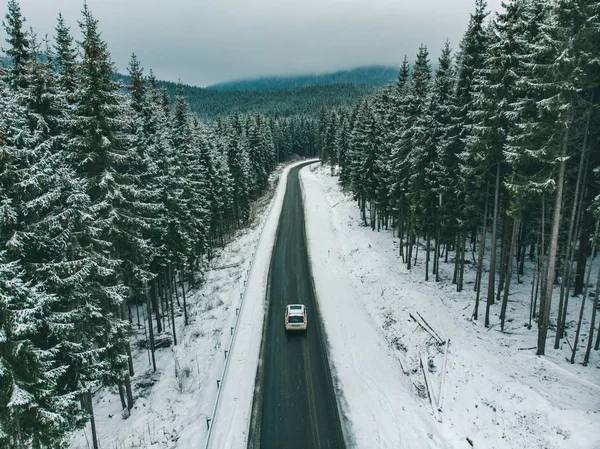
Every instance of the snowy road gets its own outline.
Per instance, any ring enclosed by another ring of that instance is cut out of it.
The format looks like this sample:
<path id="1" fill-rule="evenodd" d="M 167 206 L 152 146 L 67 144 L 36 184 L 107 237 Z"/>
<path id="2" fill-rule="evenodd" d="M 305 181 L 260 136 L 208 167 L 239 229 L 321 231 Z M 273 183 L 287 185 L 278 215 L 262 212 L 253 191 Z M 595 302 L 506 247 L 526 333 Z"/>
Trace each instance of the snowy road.
<path id="1" fill-rule="evenodd" d="M 334 391 L 315 302 L 305 240 L 303 207 L 298 175 L 299 168 L 293 168 L 288 176 L 286 192 L 270 269 L 268 316 L 261 356 L 263 369 L 261 387 L 256 396 L 250 440 L 250 447 L 273 448 L 343 448 L 344 444 Z M 290 303 L 303 303 L 308 307 L 308 334 L 286 334 L 284 327 L 284 306 Z"/>

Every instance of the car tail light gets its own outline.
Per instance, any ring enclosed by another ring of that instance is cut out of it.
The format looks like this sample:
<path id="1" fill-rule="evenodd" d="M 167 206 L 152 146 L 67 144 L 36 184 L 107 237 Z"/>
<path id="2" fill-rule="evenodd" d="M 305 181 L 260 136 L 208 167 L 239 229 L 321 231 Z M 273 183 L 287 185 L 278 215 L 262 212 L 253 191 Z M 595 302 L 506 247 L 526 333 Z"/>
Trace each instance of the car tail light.
<path id="1" fill-rule="evenodd" d="M 286 322 L 285 320 L 286 325 L 290 323 L 289 322 L 290 317 L 289 314 L 286 318 Z"/>
<path id="2" fill-rule="evenodd" d="M 305 316 L 301 317 L 303 318 L 303 322 L 305 326 L 306 324 L 306 317 Z"/>

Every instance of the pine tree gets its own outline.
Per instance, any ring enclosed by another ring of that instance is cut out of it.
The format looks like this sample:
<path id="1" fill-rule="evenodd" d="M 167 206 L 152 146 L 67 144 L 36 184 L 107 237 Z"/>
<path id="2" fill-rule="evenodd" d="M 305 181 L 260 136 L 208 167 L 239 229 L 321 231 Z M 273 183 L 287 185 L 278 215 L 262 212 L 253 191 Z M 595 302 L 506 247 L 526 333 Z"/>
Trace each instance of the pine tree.
<path id="1" fill-rule="evenodd" d="M 16 88 L 25 88 L 27 85 L 27 67 L 29 60 L 33 57 L 30 48 L 30 39 L 24 29 L 25 18 L 23 17 L 17 0 L 8 0 L 8 11 L 2 24 L 8 37 L 6 41 L 10 46 L 4 51 L 8 57 L 12 59 L 12 66 L 8 73 L 8 81 L 11 87 Z"/>
<path id="2" fill-rule="evenodd" d="M 78 68 L 78 84 L 75 94 L 77 101 L 72 114 L 72 123 L 69 153 L 77 174 L 87 180 L 91 221 L 82 232 L 80 243 L 86 257 L 82 262 L 81 271 L 87 276 L 85 290 L 79 293 L 80 306 L 77 318 L 81 320 L 81 329 L 85 334 L 81 338 L 88 350 L 73 362 L 70 381 L 72 385 L 83 382 L 88 390 L 95 381 L 116 384 L 122 380 L 127 370 L 127 323 L 122 320 L 122 306 L 128 293 L 120 272 L 121 262 L 114 244 L 122 239 L 121 230 L 118 226 L 116 209 L 122 197 L 118 177 L 126 156 L 127 137 L 124 131 L 125 116 L 123 103 L 118 84 L 113 81 L 114 70 L 106 44 L 100 37 L 97 20 L 93 16 L 85 3 L 80 26 L 83 34 L 82 49 L 83 59 Z"/>
<path id="3" fill-rule="evenodd" d="M 58 71 L 58 82 L 65 94 L 68 102 L 73 102 L 74 98 L 73 96 L 76 86 L 76 74 L 77 68 L 76 55 L 76 51 L 73 43 L 73 39 L 61 13 L 59 13 L 57 25 L 55 29 L 56 33 L 54 50 L 55 54 L 54 60 Z"/>
<path id="4" fill-rule="evenodd" d="M 40 347 L 39 341 L 44 343 L 48 325 L 57 319 L 49 312 L 57 298 L 23 281 L 19 265 L 14 262 L 6 262 L 6 251 L 1 251 L 0 256 L 0 351 L 0 444 L 7 449 L 29 447 L 60 447 L 66 432 L 71 428 L 67 418 L 73 401 L 56 393 L 56 380 L 64 371 L 65 367 L 57 366 L 55 361 L 56 347 Z"/>
<path id="5" fill-rule="evenodd" d="M 250 173 L 248 157 L 246 151 L 246 137 L 241 125 L 241 120 L 239 116 L 232 117 L 232 124 L 228 127 L 227 150 L 227 157 L 229 170 L 233 179 L 233 207 L 234 213 L 233 220 L 236 227 L 248 219 L 250 211 L 250 198 L 249 193 L 253 187 Z"/>

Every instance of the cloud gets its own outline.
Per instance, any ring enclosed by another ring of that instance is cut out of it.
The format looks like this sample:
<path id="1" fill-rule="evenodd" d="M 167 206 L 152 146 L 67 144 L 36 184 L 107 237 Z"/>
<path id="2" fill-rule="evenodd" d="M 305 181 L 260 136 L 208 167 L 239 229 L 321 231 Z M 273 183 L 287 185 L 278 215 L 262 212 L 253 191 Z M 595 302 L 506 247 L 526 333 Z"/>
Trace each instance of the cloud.
<path id="1" fill-rule="evenodd" d="M 273 75 L 319 73 L 369 64 L 384 64 L 399 65 L 405 54 L 412 60 L 421 42 L 428 46 L 432 59 L 436 59 L 446 38 L 456 49 L 474 8 L 474 1 L 467 0 L 172 0 L 87 0 L 91 11 L 100 22 L 100 27 L 119 71 L 125 71 L 131 52 L 136 53 L 146 69 L 152 68 L 158 78 L 176 81 L 179 77 L 187 84 L 206 85 L 226 80 Z M 20 0 L 22 12 L 38 35 L 53 35 L 58 11 L 61 10 L 75 37 L 80 38 L 78 23 L 83 2 L 79 0 Z M 501 0 L 489 0 L 490 9 L 499 10 Z M 2 42 L 6 38 L 2 30 Z"/>

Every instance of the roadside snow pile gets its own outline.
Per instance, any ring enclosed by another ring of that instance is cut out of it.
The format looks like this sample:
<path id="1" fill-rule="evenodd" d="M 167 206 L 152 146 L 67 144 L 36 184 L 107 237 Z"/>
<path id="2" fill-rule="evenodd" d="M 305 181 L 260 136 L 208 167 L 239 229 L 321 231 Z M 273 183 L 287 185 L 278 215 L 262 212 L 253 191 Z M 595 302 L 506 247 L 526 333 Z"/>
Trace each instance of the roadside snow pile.
<path id="1" fill-rule="evenodd" d="M 254 219 L 249 228 L 238 231 L 233 240 L 217 253 L 208 266 L 199 289 L 191 291 L 188 301 L 189 326 L 184 326 L 182 309 L 177 312 L 176 324 L 177 344 L 155 350 L 157 371 L 153 373 L 149 355 L 145 347 L 146 315 L 145 306 L 133 311 L 133 328 L 132 347 L 135 375 L 132 379 L 135 404 L 128 419 L 123 416 L 118 391 L 114 388 L 104 388 L 94 395 L 94 413 L 100 447 L 113 449 L 130 448 L 162 448 L 196 449 L 203 445 L 207 435 L 207 418 L 211 417 L 217 393 L 217 381 L 221 376 L 225 358 L 224 351 L 229 345 L 231 337 L 230 327 L 234 325 L 244 281 L 251 264 L 252 256 L 276 189 L 283 170 L 279 169 L 272 175 L 270 192 L 253 205 Z M 73 449 L 87 449 L 92 446 L 89 426 L 74 434 L 69 445 Z M 166 331 L 156 337 L 172 335 L 170 324 L 166 319 Z M 260 340 L 260 326 L 256 332 Z"/>
<path id="2" fill-rule="evenodd" d="M 340 408 L 348 440 L 357 448 L 485 448 L 596 449 L 600 447 L 600 354 L 593 351 L 589 367 L 566 362 L 571 347 L 565 343 L 559 351 L 549 348 L 545 357 L 535 356 L 537 328 L 527 329 L 532 268 L 527 267 L 522 284 L 512 283 L 507 316 L 508 326 L 503 334 L 499 328 L 500 305 L 492 306 L 490 329 L 470 319 L 474 304 L 475 264 L 467 265 L 464 291 L 458 294 L 451 282 L 453 271 L 453 251 L 448 263 L 440 262 L 441 282 L 424 282 L 424 251 L 422 247 L 416 266 L 407 271 L 398 255 L 398 240 L 390 231 L 372 232 L 370 227 L 361 226 L 359 211 L 350 195 L 343 192 L 328 168 L 301 169 L 309 251 L 320 311 L 324 322 Z M 570 298 L 570 327 L 567 331 L 570 338 L 582 298 Z M 427 384 L 435 400 L 430 405 Z M 448 347 L 447 364 L 444 370 L 444 354 Z"/>

